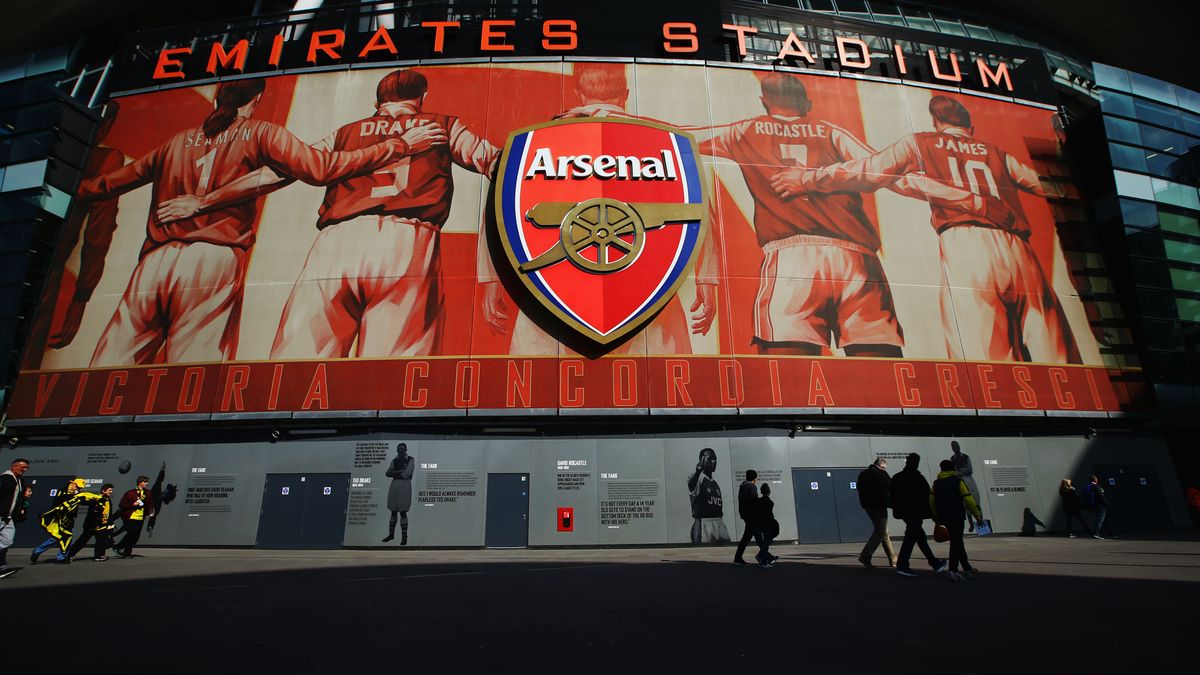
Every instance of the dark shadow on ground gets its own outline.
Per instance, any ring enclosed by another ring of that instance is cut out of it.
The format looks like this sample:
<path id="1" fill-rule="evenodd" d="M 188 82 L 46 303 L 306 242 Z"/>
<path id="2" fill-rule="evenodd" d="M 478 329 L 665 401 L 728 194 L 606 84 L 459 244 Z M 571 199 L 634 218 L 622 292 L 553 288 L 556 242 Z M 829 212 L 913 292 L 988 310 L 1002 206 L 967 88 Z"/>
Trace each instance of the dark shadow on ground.
<path id="1" fill-rule="evenodd" d="M 1173 654 L 1184 654 L 1195 629 L 1189 618 L 1200 591 L 1200 576 L 1176 582 L 983 572 L 976 580 L 954 583 L 924 570 L 918 578 L 899 578 L 888 570 L 786 561 L 771 570 L 701 562 L 555 564 L 535 562 L 378 565 L 210 575 L 23 588 L 15 585 L 0 587 L 0 602 L 10 620 L 5 661 L 19 673 L 27 666 L 69 663 L 107 671 L 135 661 L 157 672 L 347 672 L 422 668 L 442 673 L 938 673 L 1044 673 L 1086 663 L 1088 673 L 1167 671 Z M 103 565 L 170 564 L 149 559 Z"/>

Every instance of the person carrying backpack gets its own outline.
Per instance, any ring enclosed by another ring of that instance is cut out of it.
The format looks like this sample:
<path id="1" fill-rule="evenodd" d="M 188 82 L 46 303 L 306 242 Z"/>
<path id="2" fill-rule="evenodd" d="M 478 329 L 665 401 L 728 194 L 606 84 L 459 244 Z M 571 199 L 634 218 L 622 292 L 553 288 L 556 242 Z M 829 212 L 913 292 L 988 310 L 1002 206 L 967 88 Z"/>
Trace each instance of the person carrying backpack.
<path id="1" fill-rule="evenodd" d="M 950 534 L 949 577 L 953 582 L 975 577 L 977 571 L 971 566 L 966 554 L 963 536 L 966 517 L 968 510 L 978 522 L 984 522 L 981 511 L 965 482 L 956 472 L 954 462 L 944 459 L 939 466 L 941 470 L 934 482 L 928 498 L 931 512 L 936 523 L 946 527 Z"/>

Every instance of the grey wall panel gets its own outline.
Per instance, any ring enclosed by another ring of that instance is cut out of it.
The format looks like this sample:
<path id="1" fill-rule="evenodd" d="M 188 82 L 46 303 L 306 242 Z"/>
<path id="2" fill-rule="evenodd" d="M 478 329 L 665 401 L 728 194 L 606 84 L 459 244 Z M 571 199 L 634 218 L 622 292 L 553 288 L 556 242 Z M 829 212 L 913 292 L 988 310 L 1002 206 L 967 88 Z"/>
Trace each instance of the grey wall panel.
<path id="1" fill-rule="evenodd" d="M 485 441 L 418 441 L 409 445 L 417 466 L 413 479 L 413 501 L 410 517 L 409 544 L 417 546 L 479 546 L 483 545 L 487 466 Z"/>
<path id="2" fill-rule="evenodd" d="M 606 439 L 599 442 L 597 447 L 598 493 L 600 516 L 597 533 L 599 543 L 604 545 L 629 544 L 668 540 L 667 493 L 664 459 L 666 446 L 662 440 L 618 440 Z"/>
<path id="3" fill-rule="evenodd" d="M 529 545 L 596 545 L 599 519 L 598 504 L 597 440 L 539 439 L 530 444 L 531 469 L 529 473 L 531 482 L 529 536 Z M 557 532 L 558 507 L 572 507 L 575 513 L 575 525 L 572 531 Z"/>
<path id="4" fill-rule="evenodd" d="M 194 448 L 188 473 L 181 488 L 181 518 L 178 522 L 178 541 L 194 545 L 253 545 L 256 539 L 267 457 L 267 443 L 255 444 L 223 444 L 199 445 Z"/>
<path id="5" fill-rule="evenodd" d="M 353 443 L 339 440 L 324 441 L 280 442 L 267 445 L 266 473 L 343 473 L 351 471 L 354 461 Z"/>
<path id="6" fill-rule="evenodd" d="M 871 453 L 869 437 L 819 435 L 800 433 L 788 443 L 793 467 L 829 468 L 834 467 L 842 468 L 865 467 L 874 458 Z"/>
<path id="7" fill-rule="evenodd" d="M 497 439 L 486 441 L 487 465 L 487 471 L 491 473 L 530 473 L 532 468 L 531 455 L 532 439 Z"/>
<path id="8" fill-rule="evenodd" d="M 1021 532 L 1025 509 L 1029 509 L 1032 516 L 1044 522 L 1045 513 L 1040 513 L 1041 505 L 1039 486 L 1032 466 L 1028 448 L 1023 439 L 1019 438 L 994 438 L 958 439 L 963 453 L 970 456 L 975 480 L 982 495 L 981 506 L 985 518 L 990 519 L 997 532 Z"/>
<path id="9" fill-rule="evenodd" d="M 730 440 L 730 445 L 735 484 L 740 485 L 747 469 L 753 469 L 759 473 L 758 486 L 769 485 L 774 506 L 774 515 L 780 526 L 779 541 L 796 540 L 796 520 L 791 470 L 791 458 L 786 437 L 761 437 L 757 438 L 736 438 Z"/>
<path id="10" fill-rule="evenodd" d="M 305 443 L 310 447 L 320 447 L 337 457 L 328 461 L 338 461 L 343 470 L 351 472 L 351 481 L 344 541 L 345 546 L 384 546 L 382 539 L 388 534 L 388 523 L 391 513 L 388 508 L 388 495 L 393 482 L 385 473 L 397 455 L 396 446 L 403 441 L 414 462 L 414 474 L 408 488 L 410 529 L 414 511 L 419 510 L 415 485 L 416 475 L 421 472 L 420 463 L 424 455 L 422 442 L 403 438 L 365 438 L 360 440 L 334 443 Z M 399 545 L 403 532 L 398 523 L 393 542 L 387 545 Z M 305 463 L 312 468 L 314 460 L 309 459 Z M 272 459 L 276 461 L 287 455 L 278 455 Z"/>

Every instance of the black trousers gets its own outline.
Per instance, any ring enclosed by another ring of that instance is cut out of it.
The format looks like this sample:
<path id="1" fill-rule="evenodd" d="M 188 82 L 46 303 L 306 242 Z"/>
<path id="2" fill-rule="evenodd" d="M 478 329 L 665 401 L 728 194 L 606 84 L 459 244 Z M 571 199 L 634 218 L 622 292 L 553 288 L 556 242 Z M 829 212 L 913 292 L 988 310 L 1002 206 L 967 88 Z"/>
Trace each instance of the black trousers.
<path id="1" fill-rule="evenodd" d="M 926 533 L 923 528 L 923 519 L 904 519 L 906 527 L 903 539 L 898 556 L 896 566 L 898 570 L 909 570 L 909 561 L 914 545 L 918 548 L 932 567 L 936 568 L 939 562 L 929 546 Z"/>
<path id="2" fill-rule="evenodd" d="M 965 524 L 964 520 L 957 520 L 949 522 L 943 523 L 947 528 L 950 535 L 949 550 L 949 569 L 952 571 L 958 571 L 961 565 L 962 571 L 970 571 L 972 568 L 968 560 L 963 538 Z"/>
<path id="3" fill-rule="evenodd" d="M 86 545 L 94 536 L 96 540 L 94 550 L 94 557 L 103 557 L 108 549 L 111 545 L 111 539 L 108 531 L 98 531 L 89 529 L 85 529 L 85 531 L 78 536 L 73 543 L 67 554 L 68 559 L 74 558 Z"/>
<path id="4" fill-rule="evenodd" d="M 120 542 L 114 546 L 114 550 L 126 556 L 132 555 L 133 549 L 139 540 L 144 524 L 144 520 L 125 519 L 124 521 L 125 525 L 125 532 L 124 536 Z"/>
<path id="5" fill-rule="evenodd" d="M 760 550 L 758 556 L 764 557 L 769 554 L 769 546 L 760 529 L 751 521 L 744 521 L 745 527 L 744 532 L 738 546 L 735 556 L 735 560 L 742 560 L 746 548 L 751 538 L 754 538 Z"/>
<path id="6" fill-rule="evenodd" d="M 1063 509 L 1066 517 L 1066 530 L 1068 535 L 1072 534 L 1072 526 L 1073 520 L 1077 520 L 1082 529 L 1090 535 L 1093 532 L 1084 520 L 1080 511 L 1072 511 Z"/>

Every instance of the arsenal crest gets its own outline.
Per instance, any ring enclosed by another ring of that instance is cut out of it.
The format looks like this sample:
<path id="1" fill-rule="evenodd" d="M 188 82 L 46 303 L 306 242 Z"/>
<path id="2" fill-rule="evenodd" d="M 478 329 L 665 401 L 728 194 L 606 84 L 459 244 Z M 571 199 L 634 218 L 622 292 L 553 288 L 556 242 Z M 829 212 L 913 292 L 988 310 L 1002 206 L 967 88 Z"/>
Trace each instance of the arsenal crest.
<path id="1" fill-rule="evenodd" d="M 554 121 L 511 133 L 499 168 L 496 209 L 501 241 L 517 275 L 542 304 L 571 327 L 599 343 L 609 343 L 636 329 L 672 298 L 693 263 L 705 234 L 707 213 L 700 156 L 692 136 L 667 126 L 633 119 L 589 118 Z"/>

